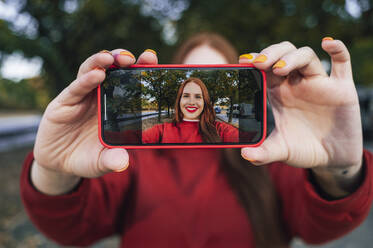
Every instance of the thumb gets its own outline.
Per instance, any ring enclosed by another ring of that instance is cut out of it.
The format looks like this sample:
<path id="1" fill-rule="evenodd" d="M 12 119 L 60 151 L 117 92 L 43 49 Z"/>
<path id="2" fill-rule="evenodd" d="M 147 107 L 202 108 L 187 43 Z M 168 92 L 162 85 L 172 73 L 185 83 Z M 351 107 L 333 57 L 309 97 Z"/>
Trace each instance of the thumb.
<path id="1" fill-rule="evenodd" d="M 350 55 L 346 47 L 342 41 L 338 40 L 333 40 L 333 38 L 327 37 L 325 37 L 322 41 L 322 48 L 330 55 L 332 64 L 331 69 L 331 77 L 334 77 L 340 79 L 352 79 L 352 71 L 351 66 Z"/>
<path id="2" fill-rule="evenodd" d="M 242 157 L 250 162 L 255 165 L 262 165 L 277 161 L 284 161 L 287 159 L 288 155 L 287 147 L 283 139 L 275 128 L 270 135 L 260 146 L 256 147 L 247 147 L 241 149 L 241 153 Z"/>
<path id="3" fill-rule="evenodd" d="M 117 148 L 111 149 L 106 148 L 101 152 L 98 165 L 101 171 L 107 172 L 116 171 L 114 172 L 119 172 L 123 171 L 128 168 L 129 164 L 129 156 L 126 150 L 124 149 Z"/>

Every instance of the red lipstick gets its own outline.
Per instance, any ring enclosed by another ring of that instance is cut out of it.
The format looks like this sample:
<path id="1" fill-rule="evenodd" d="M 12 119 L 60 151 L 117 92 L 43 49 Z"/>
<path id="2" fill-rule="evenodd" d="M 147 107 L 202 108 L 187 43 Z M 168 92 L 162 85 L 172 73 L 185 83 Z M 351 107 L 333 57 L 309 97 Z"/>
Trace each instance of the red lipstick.
<path id="1" fill-rule="evenodd" d="M 193 106 L 188 106 L 185 108 L 188 112 L 192 113 L 196 111 L 197 111 L 198 108 Z"/>

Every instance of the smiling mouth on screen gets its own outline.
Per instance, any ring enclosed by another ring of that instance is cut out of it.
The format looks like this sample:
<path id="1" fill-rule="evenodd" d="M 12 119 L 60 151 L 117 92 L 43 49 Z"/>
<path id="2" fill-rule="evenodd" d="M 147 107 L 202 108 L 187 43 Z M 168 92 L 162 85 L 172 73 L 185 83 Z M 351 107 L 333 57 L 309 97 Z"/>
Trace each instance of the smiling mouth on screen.
<path id="1" fill-rule="evenodd" d="M 187 109 L 186 110 L 191 113 L 195 113 L 193 112 L 197 111 L 198 108 L 197 107 L 189 106 L 185 108 Z"/>

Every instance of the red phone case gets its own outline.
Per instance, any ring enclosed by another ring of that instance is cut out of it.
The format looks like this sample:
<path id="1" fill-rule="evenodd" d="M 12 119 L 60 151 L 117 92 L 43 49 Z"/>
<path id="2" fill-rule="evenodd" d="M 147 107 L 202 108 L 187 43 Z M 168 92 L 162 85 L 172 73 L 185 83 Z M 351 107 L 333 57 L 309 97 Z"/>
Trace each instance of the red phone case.
<path id="1" fill-rule="evenodd" d="M 233 148 L 252 147 L 256 147 L 261 145 L 264 141 L 266 137 L 267 125 L 267 111 L 266 88 L 266 75 L 264 71 L 260 70 L 263 80 L 263 134 L 261 138 L 257 143 L 253 144 L 186 144 L 188 143 L 183 144 L 171 145 L 167 144 L 163 145 L 161 144 L 150 145 L 152 144 L 142 145 L 123 145 L 125 146 L 117 145 L 112 145 L 105 143 L 104 138 L 103 140 L 101 129 L 102 129 L 101 112 L 101 85 L 98 86 L 97 96 L 98 102 L 98 134 L 100 141 L 102 145 L 108 148 L 114 148 L 137 149 L 154 149 L 177 148 Z M 181 64 L 157 64 L 153 65 L 133 65 L 125 68 L 217 68 L 215 67 L 224 68 L 247 67 L 255 67 L 251 64 L 210 64 L 208 65 L 204 64 L 200 65 L 196 64 L 191 65 Z M 117 65 L 113 65 L 109 68 L 119 68 Z"/>

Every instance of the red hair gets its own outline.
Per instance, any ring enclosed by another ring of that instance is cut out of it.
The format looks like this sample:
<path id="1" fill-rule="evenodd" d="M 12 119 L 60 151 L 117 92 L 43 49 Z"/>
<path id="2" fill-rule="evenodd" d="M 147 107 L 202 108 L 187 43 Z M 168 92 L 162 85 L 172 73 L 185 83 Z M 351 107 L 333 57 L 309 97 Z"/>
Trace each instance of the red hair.
<path id="1" fill-rule="evenodd" d="M 198 78 L 191 77 L 185 80 L 179 87 L 174 107 L 175 111 L 175 115 L 173 121 L 175 123 L 183 121 L 183 114 L 180 108 L 180 102 L 182 94 L 186 85 L 192 82 L 197 84 L 201 88 L 204 104 L 204 108 L 200 116 L 199 129 L 202 136 L 203 141 L 209 143 L 215 143 L 221 141 L 217 131 L 215 123 L 215 112 L 211 103 L 209 95 L 208 90 L 205 84 Z"/>
<path id="2" fill-rule="evenodd" d="M 235 48 L 224 38 L 218 34 L 209 32 L 203 32 L 193 36 L 182 44 L 177 51 L 173 59 L 173 63 L 179 64 L 183 63 L 189 52 L 198 47 L 203 45 L 207 45 L 217 51 L 221 54 L 227 59 L 228 63 L 233 64 L 238 63 L 238 54 Z"/>

